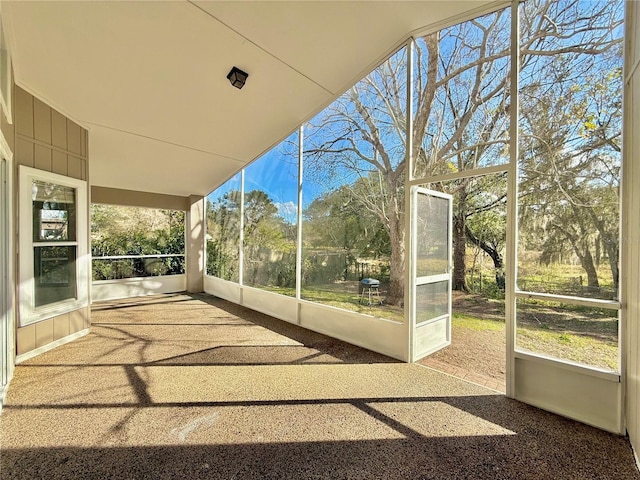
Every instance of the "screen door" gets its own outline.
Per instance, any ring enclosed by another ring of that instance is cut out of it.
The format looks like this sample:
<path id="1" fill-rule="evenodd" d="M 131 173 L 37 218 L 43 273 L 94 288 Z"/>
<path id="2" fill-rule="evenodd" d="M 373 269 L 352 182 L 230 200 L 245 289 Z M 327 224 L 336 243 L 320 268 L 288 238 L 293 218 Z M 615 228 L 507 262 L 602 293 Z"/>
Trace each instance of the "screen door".
<path id="1" fill-rule="evenodd" d="M 411 268 L 412 274 L 411 291 L 412 295 L 411 316 L 411 361 L 416 361 L 450 344 L 451 340 L 451 296 L 452 280 L 451 276 L 452 232 L 452 196 L 447 194 L 413 186 L 412 193 L 412 229 Z"/>

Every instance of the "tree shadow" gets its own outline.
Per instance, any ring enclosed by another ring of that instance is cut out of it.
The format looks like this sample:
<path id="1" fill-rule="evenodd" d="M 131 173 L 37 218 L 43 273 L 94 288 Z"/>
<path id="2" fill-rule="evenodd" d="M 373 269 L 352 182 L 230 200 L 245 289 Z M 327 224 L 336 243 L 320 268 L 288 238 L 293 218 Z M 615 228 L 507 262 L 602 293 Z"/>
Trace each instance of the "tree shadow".
<path id="1" fill-rule="evenodd" d="M 640 480 L 627 440 L 623 438 L 556 416 L 499 396 L 478 395 L 454 397 L 380 398 L 313 400 L 301 403 L 295 400 L 272 402 L 277 405 L 343 403 L 357 408 L 369 416 L 371 421 L 381 422 L 397 433 L 394 438 L 366 438 L 346 440 L 308 440 L 315 434 L 313 420 L 304 416 L 290 418 L 290 422 L 307 422 L 310 431 L 302 441 L 255 438 L 255 431 L 247 431 L 241 441 L 229 439 L 211 426 L 208 441 L 191 443 L 188 434 L 168 445 L 144 445 L 144 438 L 128 438 L 127 442 L 113 446 L 79 446 L 4 448 L 1 460 L 3 479 L 47 478 L 118 479 L 174 478 L 203 479 L 448 479 L 585 479 Z M 456 431 L 460 418 L 447 418 L 440 430 L 423 433 L 425 419 L 414 410 L 435 402 L 443 403 L 460 410 L 462 417 L 474 416 L 511 430 L 491 433 L 482 428 L 463 435 Z M 384 411 L 391 404 L 406 407 L 404 417 Z M 166 406 L 158 409 L 155 428 L 163 428 Z M 247 401 L 243 408 L 258 407 L 260 402 Z M 343 423 L 345 432 L 356 426 Z M 223 416 L 224 408 L 219 406 L 217 410 Z M 318 431 L 318 438 L 322 438 L 324 432 Z"/>

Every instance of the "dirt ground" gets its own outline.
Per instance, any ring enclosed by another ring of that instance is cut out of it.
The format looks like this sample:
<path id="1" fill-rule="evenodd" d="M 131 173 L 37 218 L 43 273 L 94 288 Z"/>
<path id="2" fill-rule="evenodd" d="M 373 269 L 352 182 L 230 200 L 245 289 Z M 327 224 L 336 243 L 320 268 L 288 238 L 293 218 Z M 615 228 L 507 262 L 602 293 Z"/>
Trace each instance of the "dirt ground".
<path id="1" fill-rule="evenodd" d="M 452 329 L 452 344 L 422 360 L 421 364 L 459 376 L 501 391 L 505 389 L 506 341 L 506 337 L 504 325 L 504 307 L 502 303 L 489 300 L 479 295 L 468 294 L 453 292 L 452 308 L 454 313 L 461 313 L 480 318 L 490 319 L 502 322 L 499 329 L 482 331 L 454 325 Z"/>

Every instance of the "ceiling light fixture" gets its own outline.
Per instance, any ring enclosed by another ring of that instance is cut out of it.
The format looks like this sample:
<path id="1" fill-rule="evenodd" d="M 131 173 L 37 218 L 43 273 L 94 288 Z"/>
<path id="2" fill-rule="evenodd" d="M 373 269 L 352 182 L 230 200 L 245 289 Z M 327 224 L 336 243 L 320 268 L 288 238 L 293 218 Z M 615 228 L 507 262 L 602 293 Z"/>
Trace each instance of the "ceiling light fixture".
<path id="1" fill-rule="evenodd" d="M 234 66 L 231 70 L 227 76 L 231 84 L 236 88 L 241 89 L 245 84 L 248 74 Z"/>

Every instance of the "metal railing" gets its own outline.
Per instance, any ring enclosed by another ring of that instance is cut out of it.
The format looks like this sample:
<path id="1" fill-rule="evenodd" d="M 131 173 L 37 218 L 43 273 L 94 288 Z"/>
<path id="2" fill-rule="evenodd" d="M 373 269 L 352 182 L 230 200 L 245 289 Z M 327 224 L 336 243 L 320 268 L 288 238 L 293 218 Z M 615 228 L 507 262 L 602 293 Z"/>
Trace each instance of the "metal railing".
<path id="1" fill-rule="evenodd" d="M 185 273 L 185 254 L 147 254 L 145 255 L 117 255 L 92 257 L 92 281 L 133 278 L 155 276 L 177 275 Z"/>

